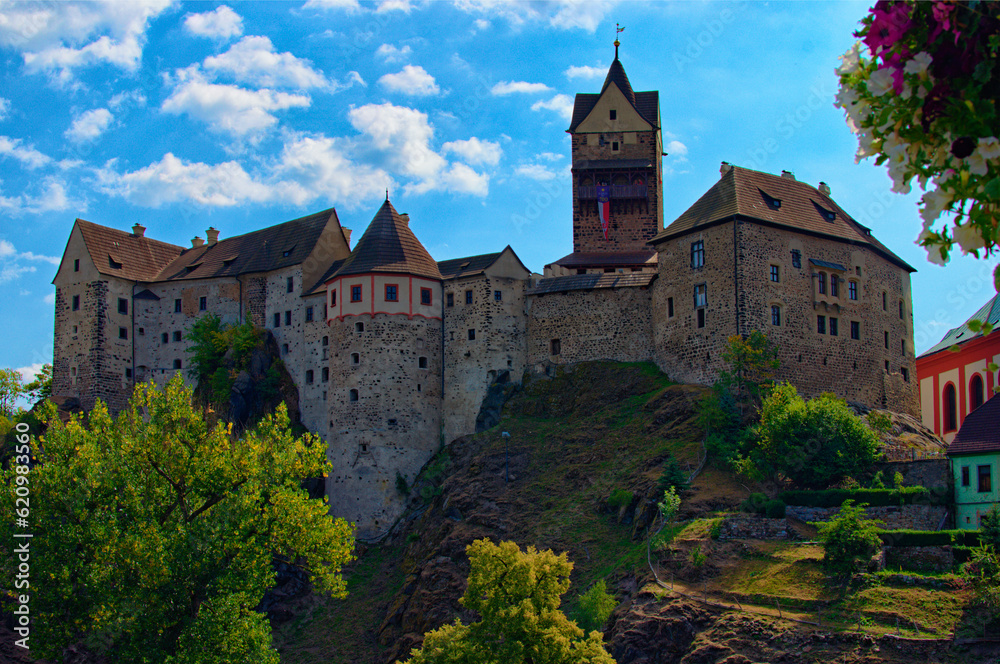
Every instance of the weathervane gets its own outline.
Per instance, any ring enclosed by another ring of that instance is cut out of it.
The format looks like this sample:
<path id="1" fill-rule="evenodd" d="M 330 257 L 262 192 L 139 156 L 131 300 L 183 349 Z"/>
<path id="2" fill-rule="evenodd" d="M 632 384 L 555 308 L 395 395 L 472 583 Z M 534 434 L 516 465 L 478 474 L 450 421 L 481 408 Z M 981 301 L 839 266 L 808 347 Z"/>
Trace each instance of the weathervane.
<path id="1" fill-rule="evenodd" d="M 621 45 L 617 37 L 620 33 L 624 31 L 625 27 L 621 27 L 619 23 L 616 23 L 616 38 L 614 44 L 616 50 L 615 54 L 615 58 L 618 59 L 618 47 Z"/>

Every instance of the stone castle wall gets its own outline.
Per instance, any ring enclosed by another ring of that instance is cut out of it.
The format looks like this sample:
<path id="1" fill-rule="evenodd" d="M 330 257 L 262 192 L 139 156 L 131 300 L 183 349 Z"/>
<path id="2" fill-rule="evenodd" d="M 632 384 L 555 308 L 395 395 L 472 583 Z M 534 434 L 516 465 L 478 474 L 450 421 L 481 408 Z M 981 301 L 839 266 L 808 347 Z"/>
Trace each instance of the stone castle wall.
<path id="1" fill-rule="evenodd" d="M 914 505 L 865 507 L 865 512 L 868 517 L 882 521 L 885 525 L 880 527 L 886 530 L 901 530 L 905 529 L 924 530 L 937 530 L 949 510 L 946 506 L 915 504 Z M 793 517 L 806 522 L 827 522 L 841 510 L 838 506 L 829 508 L 794 506 L 788 505 L 786 509 L 786 516 Z"/>

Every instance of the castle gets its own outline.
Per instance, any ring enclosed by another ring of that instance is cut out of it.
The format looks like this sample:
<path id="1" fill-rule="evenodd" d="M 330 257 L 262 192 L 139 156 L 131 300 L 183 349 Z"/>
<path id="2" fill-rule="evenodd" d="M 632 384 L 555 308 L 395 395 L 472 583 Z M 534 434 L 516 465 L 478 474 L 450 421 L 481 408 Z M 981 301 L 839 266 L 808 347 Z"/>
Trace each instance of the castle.
<path id="1" fill-rule="evenodd" d="M 357 523 L 361 537 L 383 533 L 403 509 L 396 474 L 412 479 L 442 443 L 475 430 L 481 402 L 495 379 L 587 360 L 652 361 L 677 381 L 711 384 L 722 367 L 721 352 L 729 336 L 761 329 L 779 346 L 779 378 L 792 381 L 807 396 L 830 390 L 854 402 L 917 414 L 909 267 L 831 200 L 828 186 L 811 187 L 784 171 L 779 177 L 722 163 L 721 179 L 674 222 L 663 228 L 659 92 L 634 92 L 618 57 L 617 53 L 600 93 L 577 95 L 570 128 L 572 147 L 573 252 L 532 275 L 509 246 L 496 253 L 435 262 L 387 198 L 356 245 L 332 209 L 228 239 L 212 228 L 186 248 L 152 239 L 138 223 L 128 233 L 77 219 L 56 276 L 53 395 L 78 398 L 87 410 L 100 397 L 115 411 L 124 407 L 135 382 L 163 382 L 188 368 L 185 335 L 197 317 L 211 312 L 227 323 L 250 321 L 273 332 L 288 371 L 297 385 L 303 424 L 326 440 L 333 471 L 326 481 L 332 511 Z"/>

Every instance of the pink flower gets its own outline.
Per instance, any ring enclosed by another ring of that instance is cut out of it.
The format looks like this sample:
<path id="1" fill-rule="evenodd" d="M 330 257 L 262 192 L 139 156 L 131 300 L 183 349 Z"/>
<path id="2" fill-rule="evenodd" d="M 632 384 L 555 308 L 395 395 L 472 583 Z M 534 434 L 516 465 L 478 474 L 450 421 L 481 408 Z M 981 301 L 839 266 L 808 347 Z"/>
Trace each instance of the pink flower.
<path id="1" fill-rule="evenodd" d="M 887 2 L 879 1 L 872 11 L 872 22 L 864 39 L 866 44 L 873 55 L 878 55 L 881 51 L 892 47 L 906 32 L 911 27 L 910 10 L 906 3 L 900 2 L 891 5 Z"/>
<path id="2" fill-rule="evenodd" d="M 937 25 L 927 41 L 932 42 L 939 36 L 941 32 L 952 29 L 951 15 L 955 8 L 953 3 L 939 0 L 934 2 L 932 9 L 933 18 Z M 956 44 L 960 33 L 957 26 L 955 26 Z"/>

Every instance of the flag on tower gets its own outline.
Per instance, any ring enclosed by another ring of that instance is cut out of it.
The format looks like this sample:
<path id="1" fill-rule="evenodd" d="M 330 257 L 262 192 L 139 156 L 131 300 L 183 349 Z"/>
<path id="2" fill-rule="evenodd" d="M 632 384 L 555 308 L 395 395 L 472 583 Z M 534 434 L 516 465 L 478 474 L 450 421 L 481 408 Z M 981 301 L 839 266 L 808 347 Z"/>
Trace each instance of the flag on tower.
<path id="1" fill-rule="evenodd" d="M 608 232 L 610 216 L 610 187 L 606 185 L 599 185 L 597 188 L 598 202 L 598 207 L 600 219 L 605 239 L 608 240 Z"/>

